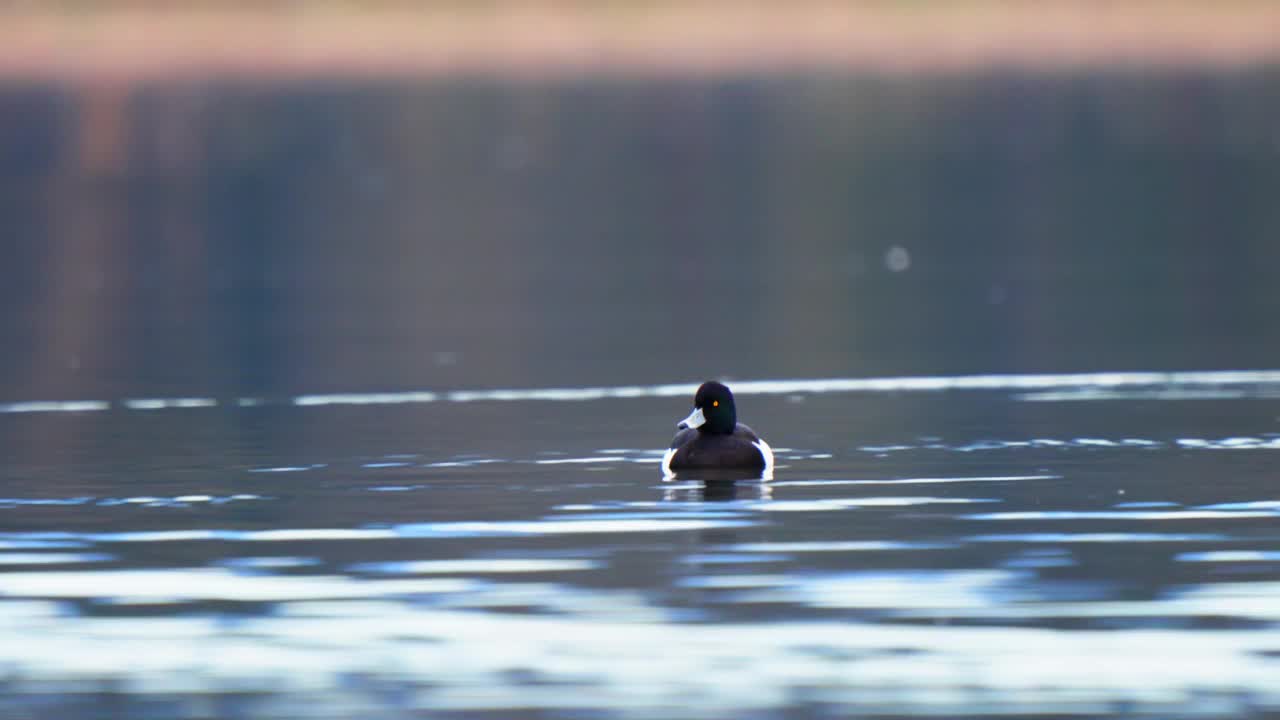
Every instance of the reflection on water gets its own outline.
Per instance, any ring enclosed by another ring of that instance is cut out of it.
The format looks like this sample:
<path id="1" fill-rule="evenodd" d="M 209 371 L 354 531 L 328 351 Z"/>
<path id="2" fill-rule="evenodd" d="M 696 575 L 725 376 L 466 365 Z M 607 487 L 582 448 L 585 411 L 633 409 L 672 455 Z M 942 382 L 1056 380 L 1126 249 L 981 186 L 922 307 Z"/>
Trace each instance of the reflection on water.
<path id="1" fill-rule="evenodd" d="M 773 495 L 772 484 L 766 481 L 726 480 L 701 480 L 681 481 L 666 479 L 667 484 L 663 490 L 663 500 L 669 502 L 730 501 L 743 499 L 770 500 Z"/>
<path id="2" fill-rule="evenodd" d="M 183 399 L 232 405 L 299 397 L 304 402 L 360 403 L 371 393 L 422 391 L 421 399 L 455 391 L 550 387 L 592 395 L 595 388 L 731 377 L 788 378 L 1245 369 L 1274 366 L 1277 246 L 1277 70 L 1244 67 L 1219 71 L 1124 69 L 1051 74 L 999 68 L 957 76 L 809 74 L 692 78 L 441 78 L 428 82 L 162 85 L 100 97 L 73 89 L 0 86 L 0 226 L 10 230 L 0 282 L 0 396 L 3 402 Z M 106 167 L 83 153 L 111 143 Z"/>

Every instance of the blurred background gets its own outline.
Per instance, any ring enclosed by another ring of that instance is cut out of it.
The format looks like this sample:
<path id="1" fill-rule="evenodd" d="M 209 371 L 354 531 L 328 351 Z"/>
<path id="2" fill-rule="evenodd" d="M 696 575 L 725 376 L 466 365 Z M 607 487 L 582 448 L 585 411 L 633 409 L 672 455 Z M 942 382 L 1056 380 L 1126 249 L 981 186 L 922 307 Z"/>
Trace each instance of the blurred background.
<path id="1" fill-rule="evenodd" d="M 476 718 L 1129 717 L 1276 717 L 1280 710 L 1280 544 L 1276 482 L 1280 269 L 1280 3 L 1269 0 L 920 0 L 816 1 L 0 0 L 0 716 L 18 718 Z M 777 477 L 724 484 L 661 476 L 659 461 L 697 382 L 715 376 L 737 389 L 741 414 L 777 451 Z M 1114 374 L 944 379 L 935 376 L 1097 372 Z"/>
<path id="2" fill-rule="evenodd" d="M 1268 2 L 1093 1 L 657 2 L 99 2 L 4 4 L 0 10 L 0 400 L 70 399 L 173 394 L 217 395 L 658 382 L 704 378 L 1270 367 L 1275 361 L 1280 249 L 1280 7 Z"/>

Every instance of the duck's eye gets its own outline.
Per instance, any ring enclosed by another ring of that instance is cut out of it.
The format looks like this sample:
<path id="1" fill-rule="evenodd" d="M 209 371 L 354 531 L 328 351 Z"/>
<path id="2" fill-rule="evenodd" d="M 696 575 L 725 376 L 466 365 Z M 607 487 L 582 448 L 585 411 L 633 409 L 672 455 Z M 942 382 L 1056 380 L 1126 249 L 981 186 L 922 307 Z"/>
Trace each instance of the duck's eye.
<path id="1" fill-rule="evenodd" d="M 714 400 L 713 403 L 713 407 L 718 407 L 719 403 L 718 400 Z"/>

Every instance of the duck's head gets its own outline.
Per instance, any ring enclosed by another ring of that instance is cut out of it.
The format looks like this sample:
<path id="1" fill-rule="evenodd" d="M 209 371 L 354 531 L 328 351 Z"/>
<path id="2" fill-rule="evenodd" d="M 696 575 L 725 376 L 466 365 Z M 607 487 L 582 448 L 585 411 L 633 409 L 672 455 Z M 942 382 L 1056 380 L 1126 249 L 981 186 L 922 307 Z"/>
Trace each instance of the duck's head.
<path id="1" fill-rule="evenodd" d="M 678 428 L 694 428 L 704 433 L 721 434 L 731 434 L 737 425 L 734 398 L 728 387 L 716 381 L 709 381 L 702 384 L 696 392 L 693 412 L 678 424 Z"/>

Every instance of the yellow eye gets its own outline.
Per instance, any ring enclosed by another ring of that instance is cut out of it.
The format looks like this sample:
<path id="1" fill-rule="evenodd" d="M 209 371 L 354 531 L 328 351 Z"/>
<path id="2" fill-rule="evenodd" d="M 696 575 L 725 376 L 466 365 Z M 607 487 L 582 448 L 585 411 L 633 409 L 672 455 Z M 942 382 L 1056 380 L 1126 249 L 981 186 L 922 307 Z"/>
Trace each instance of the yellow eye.
<path id="1" fill-rule="evenodd" d="M 713 407 L 718 407 L 719 403 L 718 404 L 718 400 L 714 401 L 713 402 Z"/>

